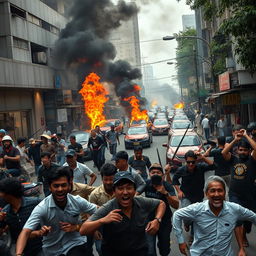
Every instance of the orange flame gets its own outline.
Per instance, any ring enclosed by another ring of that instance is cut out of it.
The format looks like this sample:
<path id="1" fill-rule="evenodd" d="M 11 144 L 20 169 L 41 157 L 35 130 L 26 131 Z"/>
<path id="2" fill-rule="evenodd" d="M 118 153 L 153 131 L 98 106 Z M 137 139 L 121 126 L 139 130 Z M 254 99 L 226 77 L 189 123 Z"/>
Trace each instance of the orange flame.
<path id="1" fill-rule="evenodd" d="M 141 87 L 138 85 L 134 85 L 133 88 L 134 86 L 134 90 L 139 92 L 140 90 L 141 92 Z"/>
<path id="2" fill-rule="evenodd" d="M 179 102 L 179 103 L 174 104 L 174 108 L 177 109 L 182 109 L 186 106 L 185 105 L 183 102 Z"/>
<path id="3" fill-rule="evenodd" d="M 135 96 L 131 96 L 129 97 L 124 99 L 124 100 L 129 102 L 132 107 L 131 116 L 131 122 L 135 120 L 135 121 L 142 120 L 148 120 L 147 110 L 140 110 L 139 99 L 138 100 Z"/>
<path id="4" fill-rule="evenodd" d="M 106 120 L 104 113 L 104 108 L 105 104 L 108 100 L 107 96 L 107 92 L 102 83 L 99 82 L 100 78 L 96 73 L 90 73 L 86 78 L 82 85 L 82 89 L 78 92 L 83 96 L 86 116 L 87 115 L 91 121 L 91 128 L 95 128 L 96 125 L 98 125 Z"/>

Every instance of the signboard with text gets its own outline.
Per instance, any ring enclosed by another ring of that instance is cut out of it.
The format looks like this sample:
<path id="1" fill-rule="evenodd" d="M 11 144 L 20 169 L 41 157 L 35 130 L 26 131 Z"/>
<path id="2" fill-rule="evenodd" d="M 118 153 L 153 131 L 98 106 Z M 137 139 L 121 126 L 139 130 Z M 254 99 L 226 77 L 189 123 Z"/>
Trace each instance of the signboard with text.
<path id="1" fill-rule="evenodd" d="M 219 85 L 220 91 L 225 91 L 230 89 L 230 77 L 229 72 L 224 72 L 226 73 L 221 73 L 223 74 L 219 75 Z"/>

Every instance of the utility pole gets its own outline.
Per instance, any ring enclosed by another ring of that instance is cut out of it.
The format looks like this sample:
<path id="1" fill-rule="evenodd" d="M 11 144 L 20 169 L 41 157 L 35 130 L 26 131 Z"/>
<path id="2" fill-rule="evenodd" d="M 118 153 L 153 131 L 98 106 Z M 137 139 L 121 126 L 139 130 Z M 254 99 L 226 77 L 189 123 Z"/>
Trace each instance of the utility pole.
<path id="1" fill-rule="evenodd" d="M 194 56 L 195 71 L 196 81 L 197 93 L 198 99 L 198 103 L 199 109 L 201 112 L 201 104 L 200 93 L 200 89 L 198 75 L 198 71 L 197 60 L 196 47 L 193 47 L 194 49 L 193 48 Z"/>

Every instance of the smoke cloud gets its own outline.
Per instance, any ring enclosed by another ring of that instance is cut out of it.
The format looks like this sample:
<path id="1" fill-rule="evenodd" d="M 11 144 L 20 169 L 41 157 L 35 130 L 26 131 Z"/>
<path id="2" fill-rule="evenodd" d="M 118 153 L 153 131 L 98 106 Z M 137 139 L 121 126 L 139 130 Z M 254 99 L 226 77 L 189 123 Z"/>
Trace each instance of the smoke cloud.
<path id="1" fill-rule="evenodd" d="M 66 27 L 61 31 L 60 36 L 55 45 L 54 56 L 57 65 L 70 69 L 77 73 L 80 83 L 90 72 L 95 72 L 101 76 L 102 81 L 111 82 L 115 85 L 115 91 L 118 97 L 121 97 L 121 102 L 126 106 L 127 102 L 122 101 L 123 98 L 135 95 L 139 98 L 142 104 L 146 101 L 141 98 L 139 92 L 134 89 L 134 84 L 133 80 L 141 78 L 141 74 L 140 70 L 136 68 L 132 68 L 128 62 L 120 60 L 112 62 L 116 55 L 116 50 L 114 46 L 108 39 L 111 32 L 138 12 L 137 6 L 133 3 L 127 3 L 121 0 L 115 5 L 109 0 L 75 0 L 71 1 L 65 0 L 72 5 L 67 14 L 70 20 Z"/>

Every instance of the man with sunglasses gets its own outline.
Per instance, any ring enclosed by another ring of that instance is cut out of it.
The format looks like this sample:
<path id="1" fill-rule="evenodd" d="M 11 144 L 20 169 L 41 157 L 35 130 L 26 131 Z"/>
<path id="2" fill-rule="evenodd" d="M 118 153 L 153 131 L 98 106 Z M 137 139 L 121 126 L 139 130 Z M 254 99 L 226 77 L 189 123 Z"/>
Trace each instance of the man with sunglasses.
<path id="1" fill-rule="evenodd" d="M 173 177 L 173 184 L 175 188 L 182 207 L 185 207 L 191 204 L 198 202 L 202 202 L 204 197 L 204 193 L 205 173 L 206 171 L 215 170 L 216 166 L 213 161 L 202 155 L 191 150 L 189 150 L 185 155 L 186 165 L 178 168 Z M 191 223 L 184 221 L 185 230 L 189 232 L 189 227 Z M 192 243 L 192 238 L 191 241 Z"/>

